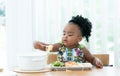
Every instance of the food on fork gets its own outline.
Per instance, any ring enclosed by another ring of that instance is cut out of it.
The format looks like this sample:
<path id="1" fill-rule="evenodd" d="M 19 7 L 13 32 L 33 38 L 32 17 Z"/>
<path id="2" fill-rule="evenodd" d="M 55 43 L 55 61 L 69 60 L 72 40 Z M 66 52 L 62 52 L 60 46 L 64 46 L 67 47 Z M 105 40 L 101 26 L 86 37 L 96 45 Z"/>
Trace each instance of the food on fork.
<path id="1" fill-rule="evenodd" d="M 46 46 L 46 51 L 49 52 L 53 49 L 53 45 L 50 45 Z"/>

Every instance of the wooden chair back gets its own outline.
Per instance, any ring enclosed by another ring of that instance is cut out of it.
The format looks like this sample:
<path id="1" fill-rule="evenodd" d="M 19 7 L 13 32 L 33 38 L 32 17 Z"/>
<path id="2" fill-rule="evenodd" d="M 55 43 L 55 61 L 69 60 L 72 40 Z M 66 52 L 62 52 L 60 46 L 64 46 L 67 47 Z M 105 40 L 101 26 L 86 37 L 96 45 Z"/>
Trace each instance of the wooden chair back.
<path id="1" fill-rule="evenodd" d="M 94 56 L 100 59 L 103 63 L 103 65 L 109 65 L 109 54 L 93 54 Z"/>
<path id="2" fill-rule="evenodd" d="M 48 55 L 47 64 L 49 64 L 55 61 L 57 61 L 57 54 L 52 54 L 52 53 Z"/>

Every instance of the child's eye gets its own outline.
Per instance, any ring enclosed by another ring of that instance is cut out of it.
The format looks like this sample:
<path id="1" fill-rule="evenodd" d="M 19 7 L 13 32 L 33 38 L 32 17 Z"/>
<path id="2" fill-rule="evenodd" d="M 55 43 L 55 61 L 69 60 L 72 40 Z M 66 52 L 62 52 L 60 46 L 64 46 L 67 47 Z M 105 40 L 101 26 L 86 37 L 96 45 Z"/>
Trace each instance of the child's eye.
<path id="1" fill-rule="evenodd" d="M 63 33 L 63 37 L 65 34 L 66 33 Z"/>
<path id="2" fill-rule="evenodd" d="M 67 35 L 70 36 L 74 36 L 71 34 Z"/>

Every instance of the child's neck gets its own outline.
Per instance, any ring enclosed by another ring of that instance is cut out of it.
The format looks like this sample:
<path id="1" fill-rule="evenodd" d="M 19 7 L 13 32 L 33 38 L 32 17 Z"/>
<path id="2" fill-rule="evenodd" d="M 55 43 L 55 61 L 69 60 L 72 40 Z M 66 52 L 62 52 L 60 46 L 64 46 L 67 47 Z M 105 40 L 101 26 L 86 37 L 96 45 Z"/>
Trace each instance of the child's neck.
<path id="1" fill-rule="evenodd" d="M 69 49 L 78 48 L 79 44 L 77 44 L 70 46 L 65 46 Z"/>

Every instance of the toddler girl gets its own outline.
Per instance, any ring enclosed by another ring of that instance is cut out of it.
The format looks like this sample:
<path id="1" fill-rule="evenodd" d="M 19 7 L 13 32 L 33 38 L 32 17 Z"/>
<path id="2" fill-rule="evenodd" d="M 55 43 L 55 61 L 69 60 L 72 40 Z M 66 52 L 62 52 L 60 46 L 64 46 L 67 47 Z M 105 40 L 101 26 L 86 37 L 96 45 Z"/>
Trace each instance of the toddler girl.
<path id="1" fill-rule="evenodd" d="M 103 66 L 102 61 L 92 55 L 86 47 L 81 44 L 78 43 L 82 40 L 83 37 L 86 38 L 86 41 L 89 42 L 89 38 L 91 35 L 91 31 L 92 25 L 90 21 L 88 19 L 78 15 L 73 17 L 72 18 L 69 22 L 68 22 L 63 31 L 63 34 L 61 42 L 53 44 L 46 44 L 42 42 L 36 41 L 35 43 L 34 41 L 34 46 L 36 49 L 45 50 L 46 50 L 46 46 L 51 45 L 53 46 L 52 51 L 58 51 L 58 60 L 63 61 L 73 61 L 81 63 L 83 63 L 87 61 L 91 63 L 97 67 L 100 68 L 104 67 Z"/>

